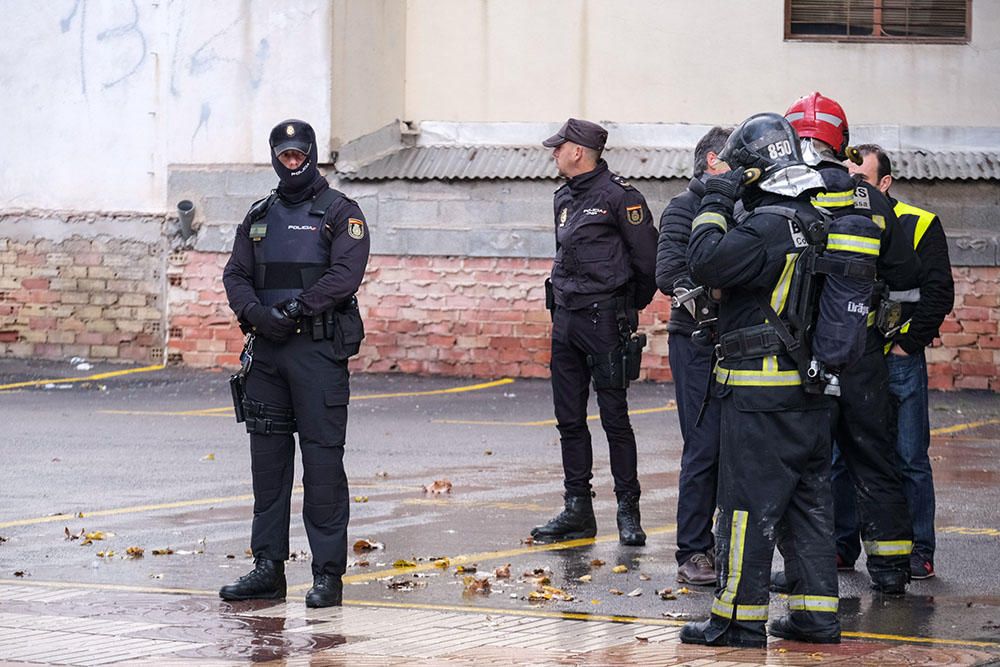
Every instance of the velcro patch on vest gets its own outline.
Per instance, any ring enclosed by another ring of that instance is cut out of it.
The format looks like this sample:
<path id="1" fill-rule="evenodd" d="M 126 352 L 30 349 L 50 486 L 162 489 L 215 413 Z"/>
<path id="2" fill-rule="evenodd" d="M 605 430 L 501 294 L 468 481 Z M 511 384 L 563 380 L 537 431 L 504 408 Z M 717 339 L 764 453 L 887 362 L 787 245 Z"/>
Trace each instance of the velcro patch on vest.
<path id="1" fill-rule="evenodd" d="M 349 218 L 347 227 L 349 236 L 357 240 L 363 239 L 365 235 L 365 226 L 364 221 L 353 218 Z"/>
<path id="2" fill-rule="evenodd" d="M 788 220 L 790 235 L 793 243 L 796 248 L 804 248 L 808 246 L 808 241 L 805 236 L 797 221 L 793 219 Z"/>
<path id="3" fill-rule="evenodd" d="M 632 206 L 626 207 L 627 218 L 630 224 L 635 225 L 640 224 L 643 220 L 644 213 L 641 205 Z"/>
<path id="4" fill-rule="evenodd" d="M 266 222 L 258 222 L 251 225 L 249 232 L 249 236 L 252 241 L 259 241 L 266 236 L 267 226 Z"/>

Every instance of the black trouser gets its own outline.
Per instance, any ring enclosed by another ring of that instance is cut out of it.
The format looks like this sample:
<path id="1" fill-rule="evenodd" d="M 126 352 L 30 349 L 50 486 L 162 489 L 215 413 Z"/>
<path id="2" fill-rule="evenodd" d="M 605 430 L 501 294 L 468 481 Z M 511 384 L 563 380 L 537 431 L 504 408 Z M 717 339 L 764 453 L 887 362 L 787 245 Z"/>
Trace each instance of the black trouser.
<path id="1" fill-rule="evenodd" d="M 618 325 L 614 309 L 567 310 L 557 306 L 553 314 L 551 373 L 555 414 L 560 437 L 567 495 L 590 496 L 593 458 L 591 438 L 587 423 L 587 411 L 591 374 L 587 361 L 587 354 L 605 354 L 619 347 Z M 628 415 L 627 389 L 596 389 L 601 421 L 609 443 L 611 468 L 616 495 L 640 494 L 640 487 L 637 477 L 636 442 Z"/>
<path id="2" fill-rule="evenodd" d="M 701 423 L 697 422 L 709 383 L 715 381 L 712 377 L 712 348 L 695 344 L 688 335 L 672 332 L 669 336 L 669 362 L 674 381 L 678 416 L 683 442 L 677 504 L 677 544 L 676 557 L 678 564 L 682 564 L 697 552 L 712 554 L 714 549 L 712 523 L 716 502 L 720 429 L 720 401 L 713 398 L 706 407 Z"/>
<path id="3" fill-rule="evenodd" d="M 849 481 L 835 472 L 833 481 L 835 517 L 847 519 L 854 518 L 850 495 L 854 494 L 862 538 L 867 556 L 867 568 L 874 581 L 879 582 L 886 574 L 909 572 L 909 554 L 912 544 L 912 530 L 896 448 L 896 415 L 894 399 L 889 391 L 887 365 L 880 348 L 874 348 L 841 374 L 841 396 L 836 401 L 834 412 L 834 439 L 849 473 Z M 858 555 L 856 537 L 854 543 L 837 544 L 839 552 L 846 562 L 853 563 Z"/>
<path id="4" fill-rule="evenodd" d="M 303 518 L 311 552 L 313 573 L 342 575 L 346 568 L 349 509 L 349 490 L 343 462 L 349 393 L 349 375 L 346 361 L 334 360 L 329 340 L 313 341 L 308 333 L 294 335 L 283 343 L 273 343 L 260 337 L 256 338 L 254 361 L 247 380 L 247 400 L 275 408 L 292 410 L 297 424 L 303 463 Z M 282 561 L 288 559 L 290 506 L 294 469 L 295 442 L 292 435 L 252 433 L 250 437 L 254 503 L 251 549 L 255 558 Z"/>
<path id="5" fill-rule="evenodd" d="M 737 410 L 732 393 L 722 398 L 719 476 L 719 515 L 715 530 L 721 586 L 716 592 L 707 639 L 713 640 L 732 626 L 743 635 L 763 639 L 768 610 L 771 565 L 779 524 L 783 551 L 789 566 L 796 574 L 796 581 L 788 602 L 796 627 L 821 635 L 838 629 L 838 585 L 834 560 L 832 504 L 829 485 L 830 445 L 827 410 L 763 412 Z"/>

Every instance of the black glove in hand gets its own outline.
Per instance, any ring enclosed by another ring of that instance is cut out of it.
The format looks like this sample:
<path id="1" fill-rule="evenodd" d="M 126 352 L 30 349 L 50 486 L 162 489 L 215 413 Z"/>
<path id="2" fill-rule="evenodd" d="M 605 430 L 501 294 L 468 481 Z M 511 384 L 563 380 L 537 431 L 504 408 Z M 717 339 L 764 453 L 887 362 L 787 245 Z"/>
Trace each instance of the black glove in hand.
<path id="1" fill-rule="evenodd" d="M 296 323 L 285 315 L 275 307 L 268 307 L 258 304 L 253 304 L 245 313 L 246 318 L 253 327 L 255 333 L 275 342 L 284 341 L 296 329 Z"/>
<path id="2" fill-rule="evenodd" d="M 298 322 L 302 317 L 304 313 L 304 308 L 302 302 L 297 299 L 291 298 L 277 304 L 276 307 L 283 315 L 292 320 Z"/>
<path id="3" fill-rule="evenodd" d="M 736 200 L 740 199 L 743 189 L 743 169 L 735 169 L 728 172 L 710 177 L 705 181 L 705 194 L 702 200 L 702 208 L 708 204 L 717 204 L 724 207 L 726 211 L 732 211 Z"/>

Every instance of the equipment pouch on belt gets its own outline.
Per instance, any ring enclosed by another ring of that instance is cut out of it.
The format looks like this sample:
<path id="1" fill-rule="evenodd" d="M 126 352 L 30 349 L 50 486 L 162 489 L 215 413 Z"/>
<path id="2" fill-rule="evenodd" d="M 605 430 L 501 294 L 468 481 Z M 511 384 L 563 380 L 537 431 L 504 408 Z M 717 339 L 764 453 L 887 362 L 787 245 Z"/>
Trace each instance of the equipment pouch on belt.
<path id="1" fill-rule="evenodd" d="M 234 410 L 237 424 L 244 422 L 246 417 L 244 407 L 246 395 L 245 391 L 247 375 L 251 367 L 253 359 L 253 343 L 255 338 L 252 334 L 248 334 L 242 351 L 240 356 L 241 362 L 241 368 L 234 374 L 230 377 L 229 382 L 234 406 Z"/>
<path id="2" fill-rule="evenodd" d="M 624 388 L 627 388 L 630 381 L 638 379 L 640 371 L 642 355 L 642 349 L 646 346 L 647 338 L 645 334 L 639 333 L 632 333 L 623 345 L 622 362 L 624 381 Z"/>
<path id="3" fill-rule="evenodd" d="M 555 306 L 555 300 L 554 289 L 550 278 L 546 278 L 544 282 L 545 302 L 545 307 L 550 313 L 554 312 Z"/>
<path id="4" fill-rule="evenodd" d="M 334 359 L 345 360 L 357 354 L 360 349 L 361 342 L 365 336 L 363 321 L 358 306 L 356 297 L 352 297 L 347 303 L 334 311 L 332 343 Z"/>
<path id="5" fill-rule="evenodd" d="M 886 337 L 890 337 L 897 333 L 902 325 L 902 306 L 901 302 L 890 299 L 886 296 L 883 296 L 880 301 L 876 313 L 875 324 L 879 331 Z"/>

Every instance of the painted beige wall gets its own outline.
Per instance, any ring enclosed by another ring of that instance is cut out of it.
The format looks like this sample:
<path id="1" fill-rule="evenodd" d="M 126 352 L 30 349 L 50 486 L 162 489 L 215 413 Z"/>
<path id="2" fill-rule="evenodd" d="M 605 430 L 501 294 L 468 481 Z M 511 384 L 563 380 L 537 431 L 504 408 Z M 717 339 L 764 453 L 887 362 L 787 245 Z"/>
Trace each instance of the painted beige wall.
<path id="1" fill-rule="evenodd" d="M 624 122 L 734 123 L 759 110 L 783 111 L 796 97 L 816 89 L 841 101 L 854 124 L 1000 126 L 1000 30 L 1000 1 L 976 0 L 973 4 L 973 41 L 967 45 L 867 44 L 787 42 L 783 38 L 783 3 L 778 0 L 629 0 L 406 0 L 406 118 L 410 120 L 507 121 L 550 121 L 573 115 Z"/>
<path id="2" fill-rule="evenodd" d="M 406 46 L 406 0 L 333 0 L 333 35 L 331 49 L 330 89 L 331 94 L 330 147 L 335 149 L 345 142 L 373 131 L 396 119 L 404 118 L 404 86 Z"/>

